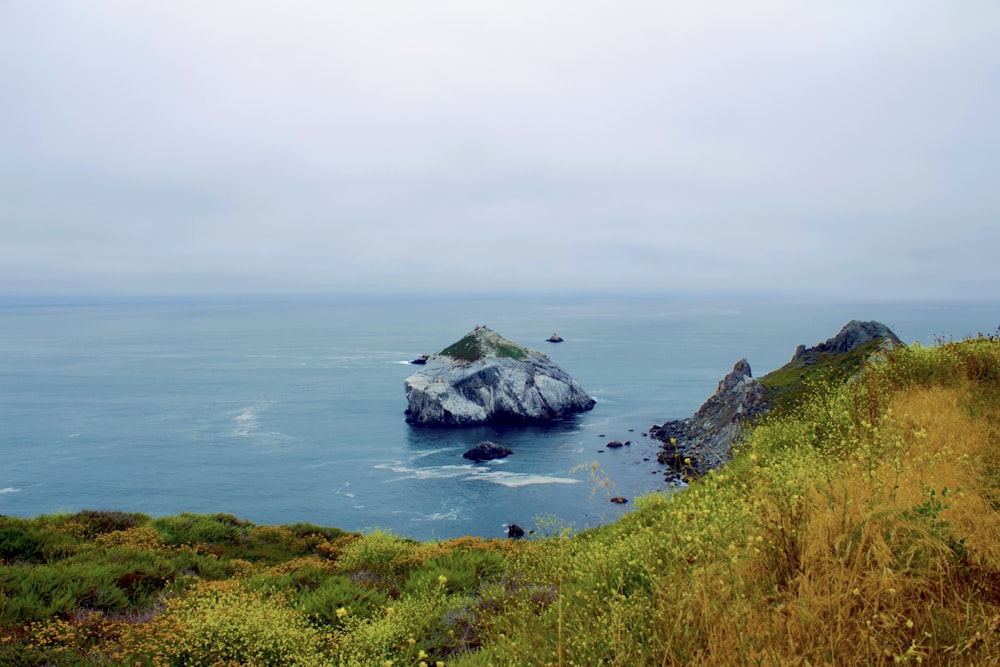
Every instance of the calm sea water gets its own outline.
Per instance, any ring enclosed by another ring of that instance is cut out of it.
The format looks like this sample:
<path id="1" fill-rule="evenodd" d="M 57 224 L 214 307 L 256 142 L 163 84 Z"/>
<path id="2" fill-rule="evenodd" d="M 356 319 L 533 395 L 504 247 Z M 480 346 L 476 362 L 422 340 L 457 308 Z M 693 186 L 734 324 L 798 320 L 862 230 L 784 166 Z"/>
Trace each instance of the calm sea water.
<path id="1" fill-rule="evenodd" d="M 505 523 L 516 522 L 527 529 L 566 525 L 579 529 L 615 519 L 624 509 L 607 501 L 610 495 L 634 496 L 664 489 L 653 441 L 641 435 L 651 424 L 689 415 L 714 391 L 717 381 L 745 356 L 758 376 L 787 362 L 799 342 L 811 346 L 834 335 L 850 318 L 883 320 L 907 343 L 995 331 L 1000 319 L 999 304 L 892 304 L 708 303 L 667 298 L 590 298 L 530 299 L 493 297 L 482 299 L 361 299 L 65 305 L 22 303 L 0 306 L 0 514 L 24 516 L 92 509 L 139 511 L 152 515 L 227 512 L 258 523 L 309 522 L 352 530 L 383 528 L 422 540 L 463 535 L 503 536 Z M 405 363 L 421 354 L 440 350 L 480 324 L 545 353 L 579 381 L 598 402 L 594 411 L 546 427 L 456 430 L 418 429 L 404 423 L 404 378 L 418 368 Z M 504 443 L 516 453 L 503 461 L 471 465 L 461 454 L 484 438 Z M 610 439 L 632 440 L 631 447 L 600 452 Z M 554 331 L 566 338 L 560 345 L 543 342 Z"/>

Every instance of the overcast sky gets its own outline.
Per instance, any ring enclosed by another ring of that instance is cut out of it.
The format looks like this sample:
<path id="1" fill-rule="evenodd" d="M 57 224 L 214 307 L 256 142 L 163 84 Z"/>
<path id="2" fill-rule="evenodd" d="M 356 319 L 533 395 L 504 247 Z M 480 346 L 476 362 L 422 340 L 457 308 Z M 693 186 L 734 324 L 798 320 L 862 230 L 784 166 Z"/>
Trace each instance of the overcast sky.
<path id="1" fill-rule="evenodd" d="M 835 298 L 974 298 L 1000 295 L 1000 3 L 996 0 L 605 0 L 347 0 L 307 1 L 189 0 L 0 0 L 0 295 L 108 293 L 141 294 L 415 291 L 766 292 Z"/>

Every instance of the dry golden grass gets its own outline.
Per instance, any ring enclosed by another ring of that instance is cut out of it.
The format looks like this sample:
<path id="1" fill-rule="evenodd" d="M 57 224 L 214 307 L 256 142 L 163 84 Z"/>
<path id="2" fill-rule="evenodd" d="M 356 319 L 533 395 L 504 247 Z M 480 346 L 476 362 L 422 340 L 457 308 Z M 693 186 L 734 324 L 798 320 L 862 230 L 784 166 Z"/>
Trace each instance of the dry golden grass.
<path id="1" fill-rule="evenodd" d="M 983 470 L 993 464 L 998 441 L 995 425 L 970 417 L 959 390 L 937 387 L 907 391 L 891 404 L 893 419 L 882 422 L 895 446 L 882 454 L 864 474 L 859 460 L 844 460 L 830 472 L 830 477 L 806 489 L 793 525 L 783 524 L 771 539 L 781 543 L 794 542 L 786 559 L 796 561 L 787 570 L 789 581 L 774 580 L 778 596 L 772 611 L 750 617 L 764 622 L 761 627 L 750 626 L 745 629 L 771 646 L 761 652 L 765 663 L 784 664 L 801 659 L 813 664 L 874 664 L 884 661 L 987 664 L 996 663 L 996 633 L 990 633 L 990 646 L 975 645 L 975 631 L 989 629 L 998 610 L 997 566 L 1000 561 L 1000 514 L 985 501 Z M 761 572 L 761 562 L 750 561 L 743 576 L 763 579 L 779 572 Z"/>
<path id="2" fill-rule="evenodd" d="M 749 495 L 759 510 L 766 548 L 758 556 L 740 560 L 730 580 L 738 583 L 736 593 L 709 586 L 707 569 L 691 583 L 703 591 L 688 616 L 707 618 L 704 648 L 693 661 L 706 664 L 877 664 L 881 663 L 1000 664 L 1000 647 L 996 632 L 1000 619 L 1000 515 L 997 511 L 996 471 L 1000 450 L 997 405 L 972 407 L 973 399 L 965 387 L 914 387 L 896 395 L 847 456 L 831 462 L 810 451 L 800 463 L 793 453 L 776 474 L 760 475 Z M 781 482 L 790 482 L 794 493 L 782 492 Z"/>

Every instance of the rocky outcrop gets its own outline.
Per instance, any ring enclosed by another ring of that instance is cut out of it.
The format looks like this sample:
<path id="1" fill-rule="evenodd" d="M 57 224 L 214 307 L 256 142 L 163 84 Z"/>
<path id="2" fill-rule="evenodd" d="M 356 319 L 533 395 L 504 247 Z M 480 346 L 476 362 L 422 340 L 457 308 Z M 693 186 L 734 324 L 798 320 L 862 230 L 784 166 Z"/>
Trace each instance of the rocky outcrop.
<path id="1" fill-rule="evenodd" d="M 730 446 L 744 423 L 766 412 L 765 391 L 761 383 L 753 379 L 751 369 L 746 359 L 741 359 L 719 383 L 715 393 L 688 419 L 669 421 L 659 426 L 650 427 L 650 435 L 664 442 L 663 450 L 658 457 L 660 462 L 669 465 L 672 470 L 688 475 L 702 473 L 725 463 L 729 456 Z"/>
<path id="2" fill-rule="evenodd" d="M 463 454 L 463 457 L 475 461 L 486 461 L 505 458 L 514 452 L 509 448 L 490 441 L 483 441 L 473 448 Z"/>
<path id="3" fill-rule="evenodd" d="M 799 361 L 808 364 L 814 363 L 823 355 L 838 355 L 846 353 L 876 341 L 879 348 L 886 349 L 903 343 L 886 325 L 876 321 L 864 321 L 852 320 L 845 325 L 836 336 L 812 348 L 806 348 L 802 345 L 798 346 L 792 358 L 793 363 Z"/>
<path id="4" fill-rule="evenodd" d="M 725 464 L 731 456 L 732 445 L 744 427 L 774 409 L 787 409 L 804 396 L 811 382 L 849 381 L 872 355 L 903 343 L 886 325 L 873 321 L 863 322 L 852 320 L 832 338 L 812 348 L 799 345 L 789 363 L 758 380 L 754 379 L 746 359 L 740 360 L 718 385 L 716 392 L 689 418 L 652 426 L 648 434 L 664 443 L 657 459 L 669 467 L 668 476 L 693 477 Z"/>
<path id="5" fill-rule="evenodd" d="M 542 353 L 522 347 L 485 327 L 477 327 L 474 331 L 440 352 L 429 357 L 423 367 L 404 380 L 408 406 L 405 413 L 407 422 L 416 425 L 441 426 L 472 426 L 490 423 L 538 422 L 558 419 L 593 408 L 596 402 L 585 392 L 580 384 Z"/>
<path id="6" fill-rule="evenodd" d="M 519 539 L 524 537 L 525 533 L 524 529 L 515 523 L 510 523 L 506 528 L 506 532 L 508 537 L 512 539 Z"/>

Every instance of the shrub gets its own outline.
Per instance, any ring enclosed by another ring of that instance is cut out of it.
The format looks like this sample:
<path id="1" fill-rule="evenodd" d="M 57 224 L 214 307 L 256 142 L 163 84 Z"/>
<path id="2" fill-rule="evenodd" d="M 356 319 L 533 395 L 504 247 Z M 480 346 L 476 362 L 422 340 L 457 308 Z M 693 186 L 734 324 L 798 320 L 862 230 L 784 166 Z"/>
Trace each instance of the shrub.
<path id="1" fill-rule="evenodd" d="M 241 529 L 246 525 L 235 517 L 227 514 L 203 515 L 188 513 L 183 513 L 176 516 L 161 517 L 153 520 L 153 524 L 167 544 L 176 545 L 217 544 L 222 545 L 236 543 L 241 535 Z"/>
<path id="2" fill-rule="evenodd" d="M 388 599 L 385 593 L 371 588 L 354 585 L 349 577 L 341 574 L 324 580 L 320 586 L 301 598 L 300 608 L 309 618 L 322 625 L 339 626 L 345 618 L 368 618 L 385 605 Z"/>
<path id="3" fill-rule="evenodd" d="M 393 580 L 408 568 L 407 557 L 417 553 L 419 546 L 415 541 L 397 536 L 387 531 L 376 530 L 360 539 L 353 541 L 346 545 L 337 561 L 338 568 L 345 572 L 364 572 L 389 581 Z"/>
<path id="4" fill-rule="evenodd" d="M 248 591 L 236 582 L 202 582 L 183 597 L 168 600 L 164 611 L 147 624 L 130 627 L 122 634 L 119 659 L 126 664 L 168 664 L 195 667 L 235 664 L 250 667 L 310 666 L 327 664 L 326 656 L 327 646 L 323 636 L 310 626 L 306 618 L 286 605 L 282 595 L 268 596 L 260 592 Z"/>

